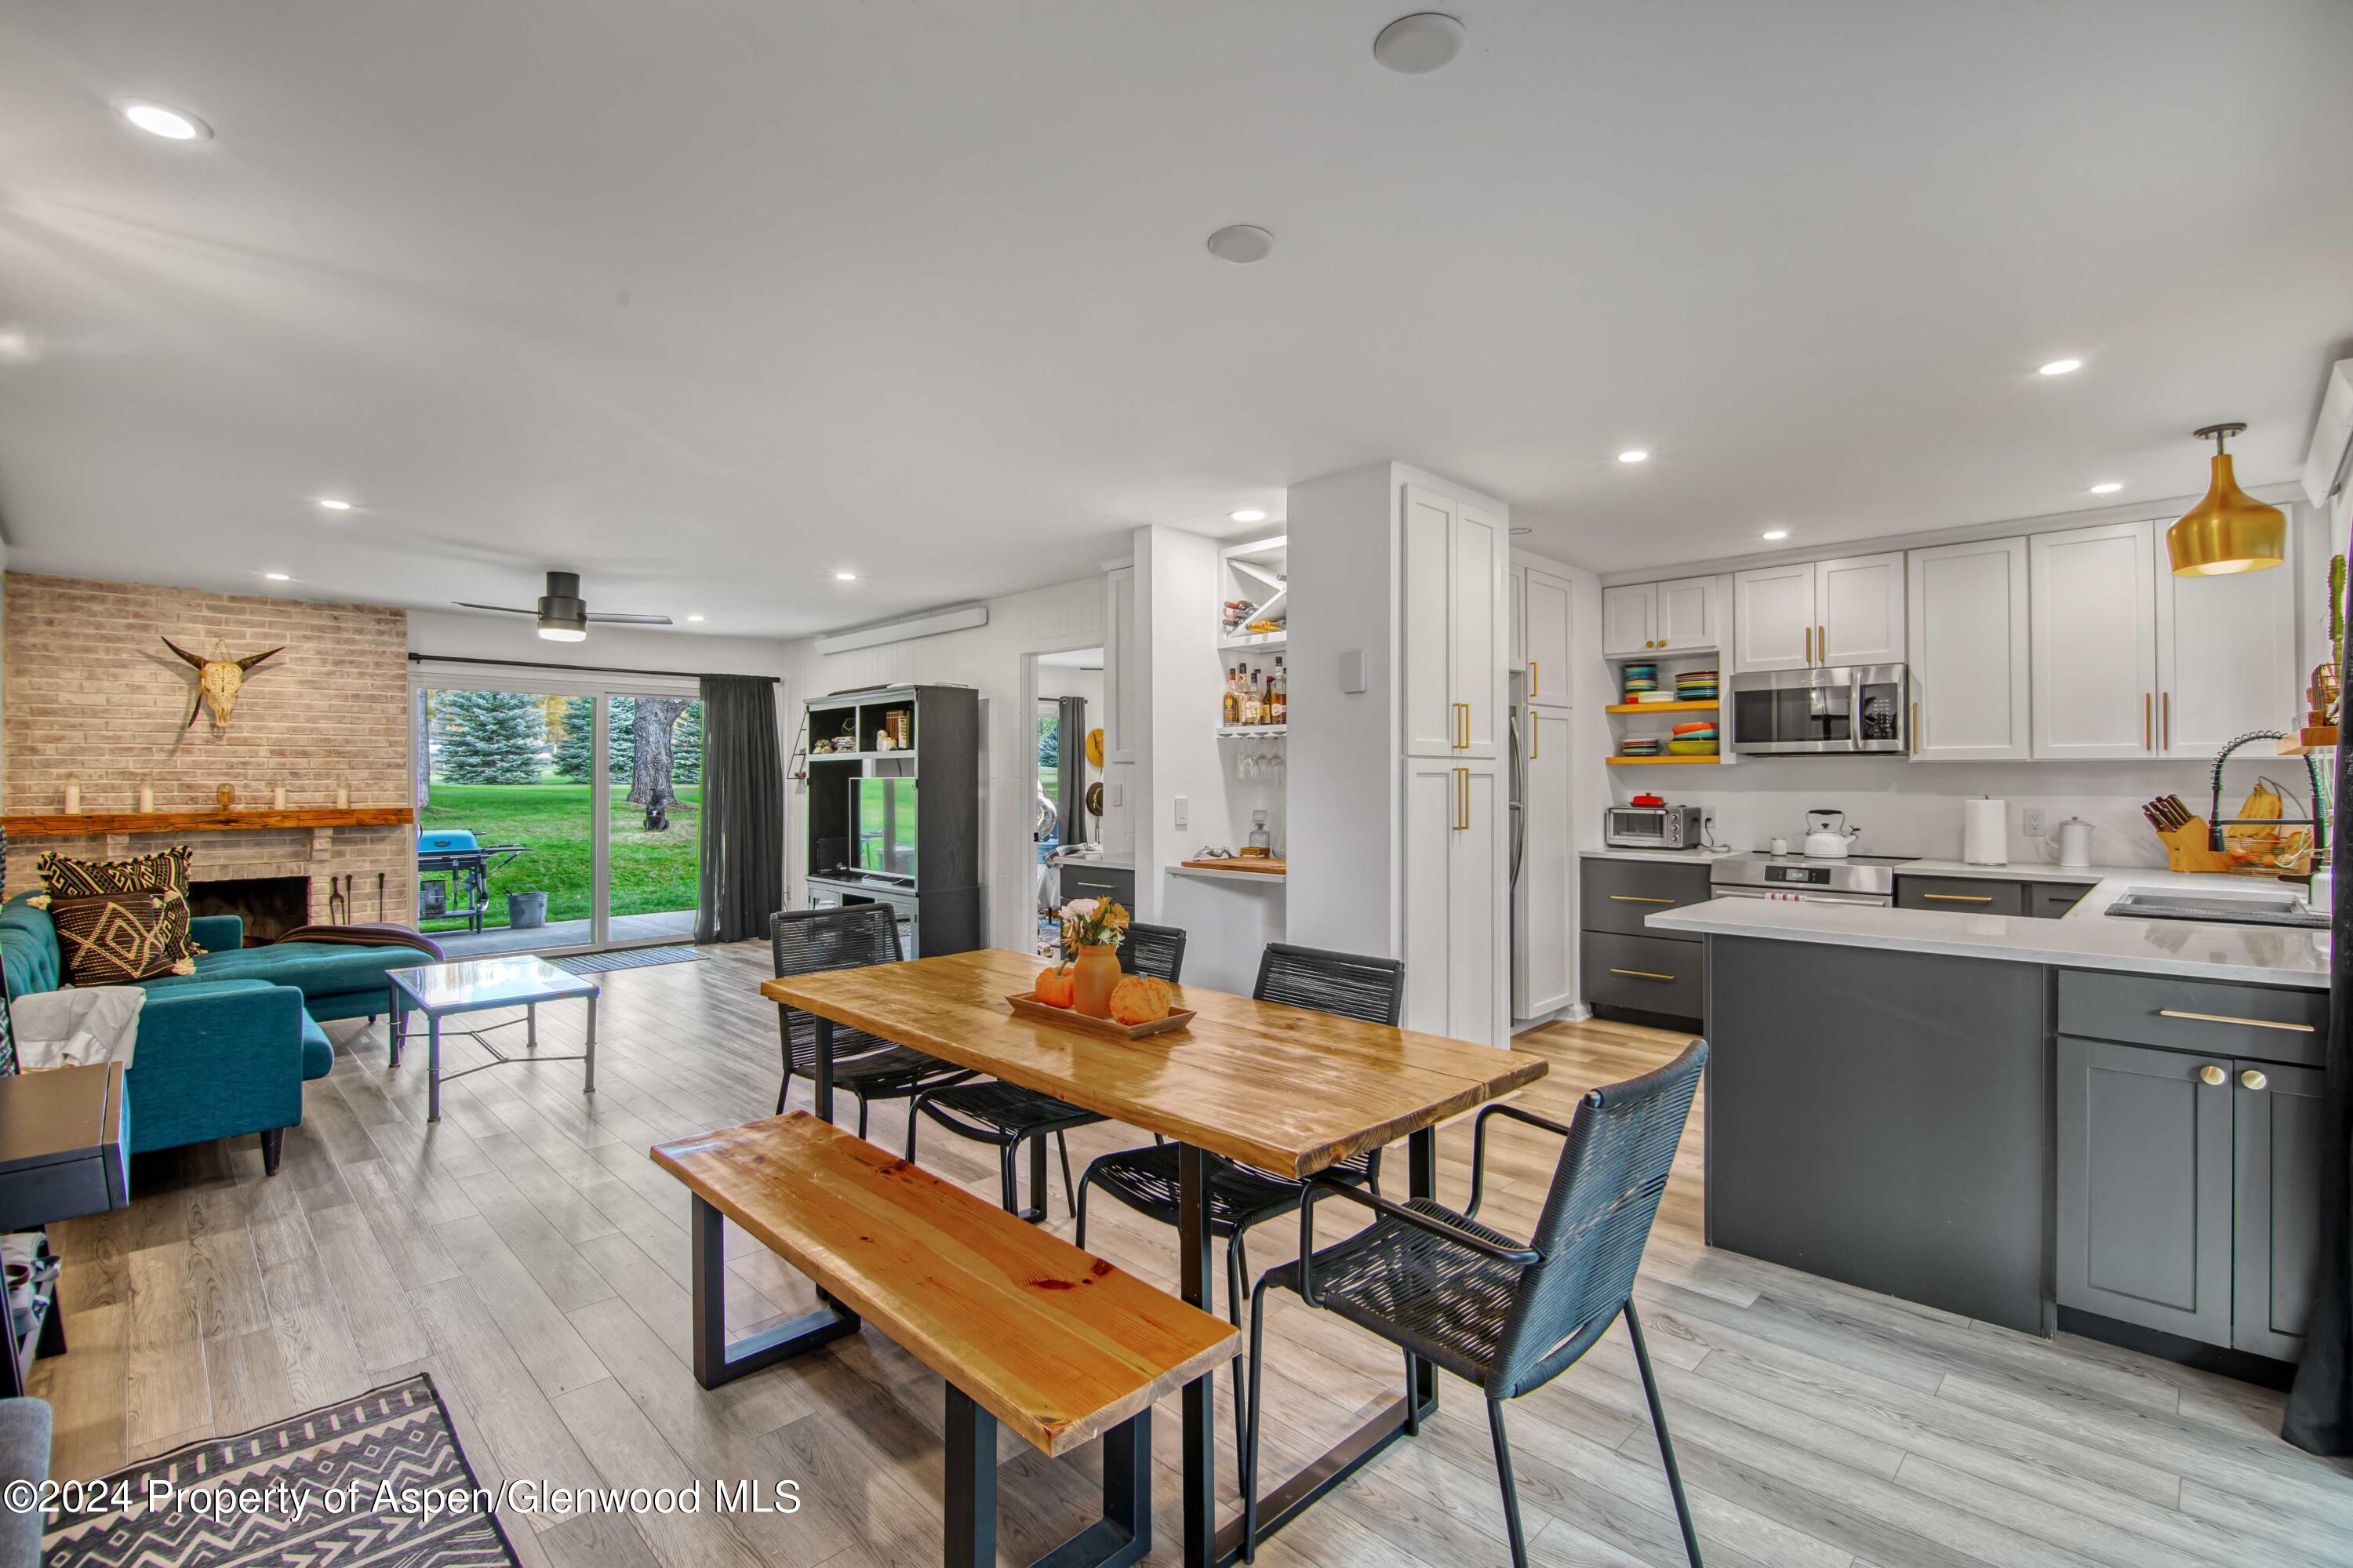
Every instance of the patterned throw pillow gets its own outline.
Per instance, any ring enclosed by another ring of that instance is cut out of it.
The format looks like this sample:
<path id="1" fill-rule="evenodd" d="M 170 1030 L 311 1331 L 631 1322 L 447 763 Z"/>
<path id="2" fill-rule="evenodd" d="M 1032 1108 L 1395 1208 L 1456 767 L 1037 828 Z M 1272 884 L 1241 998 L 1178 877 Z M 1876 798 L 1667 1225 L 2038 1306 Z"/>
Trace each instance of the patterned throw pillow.
<path id="1" fill-rule="evenodd" d="M 37 861 L 36 870 L 47 892 L 58 898 L 90 897 L 111 894 L 148 891 L 175 891 L 185 897 L 190 890 L 192 846 L 182 845 L 122 861 L 92 861 L 73 859 L 55 851 L 44 853 Z"/>
<path id="2" fill-rule="evenodd" d="M 185 898 L 175 891 L 150 890 L 51 899 L 49 912 L 54 921 L 68 979 L 74 985 L 121 985 L 164 975 L 194 973 L 195 966 L 190 935 L 190 907 Z"/>

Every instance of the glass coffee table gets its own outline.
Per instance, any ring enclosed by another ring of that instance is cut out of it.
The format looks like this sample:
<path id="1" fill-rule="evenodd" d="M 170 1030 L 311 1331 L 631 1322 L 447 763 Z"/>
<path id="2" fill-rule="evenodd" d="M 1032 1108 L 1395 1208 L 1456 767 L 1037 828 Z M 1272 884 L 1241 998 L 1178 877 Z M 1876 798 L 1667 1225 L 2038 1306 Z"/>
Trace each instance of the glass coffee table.
<path id="1" fill-rule="evenodd" d="M 528 954 L 399 968 L 386 972 L 396 995 L 390 1032 L 389 1065 L 399 1065 L 408 1012 L 422 1012 L 428 1020 L 429 1121 L 439 1120 L 442 1021 L 445 1017 L 522 1006 L 523 1016 L 470 1029 L 452 1030 L 470 1037 L 493 1060 L 446 1075 L 452 1080 L 492 1066 L 520 1063 L 580 1060 L 585 1063 L 584 1093 L 594 1093 L 598 984 Z M 526 1030 L 525 1049 L 535 1052 L 537 1004 L 576 998 L 586 1001 L 586 1024 L 584 1054 L 556 1056 L 508 1056 L 488 1036 L 490 1031 L 522 1023 Z"/>

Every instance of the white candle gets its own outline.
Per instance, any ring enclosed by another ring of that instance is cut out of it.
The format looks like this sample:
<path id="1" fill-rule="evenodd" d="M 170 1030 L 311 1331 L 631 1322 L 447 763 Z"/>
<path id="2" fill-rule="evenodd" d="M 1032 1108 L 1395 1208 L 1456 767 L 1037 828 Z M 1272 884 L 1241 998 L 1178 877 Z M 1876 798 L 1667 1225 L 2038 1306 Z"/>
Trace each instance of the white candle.
<path id="1" fill-rule="evenodd" d="M 137 797 L 137 810 L 143 813 L 153 812 L 154 809 L 154 797 L 152 784 L 143 782 L 138 787 Z"/>
<path id="2" fill-rule="evenodd" d="M 347 784 L 339 783 L 336 789 L 335 803 L 337 810 L 348 810 L 350 806 L 350 791 Z"/>
<path id="3" fill-rule="evenodd" d="M 68 779 L 64 788 L 64 810 L 67 814 L 78 814 L 81 811 L 80 790 L 77 780 Z"/>
<path id="4" fill-rule="evenodd" d="M 287 791 L 283 784 L 280 784 L 273 789 L 273 809 L 283 811 L 286 808 L 287 802 Z"/>

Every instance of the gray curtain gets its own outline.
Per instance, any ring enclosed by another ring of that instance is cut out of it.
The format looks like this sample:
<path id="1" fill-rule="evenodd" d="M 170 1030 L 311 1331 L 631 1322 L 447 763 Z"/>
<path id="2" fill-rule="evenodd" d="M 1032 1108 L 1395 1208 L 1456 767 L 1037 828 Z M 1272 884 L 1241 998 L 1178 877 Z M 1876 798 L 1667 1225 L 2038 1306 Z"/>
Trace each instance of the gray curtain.
<path id="1" fill-rule="evenodd" d="M 770 916 L 785 907 L 783 849 L 786 815 L 774 681 L 737 675 L 704 675 L 701 682 L 704 725 L 699 896 L 694 938 L 697 943 L 727 942 L 766 936 Z"/>

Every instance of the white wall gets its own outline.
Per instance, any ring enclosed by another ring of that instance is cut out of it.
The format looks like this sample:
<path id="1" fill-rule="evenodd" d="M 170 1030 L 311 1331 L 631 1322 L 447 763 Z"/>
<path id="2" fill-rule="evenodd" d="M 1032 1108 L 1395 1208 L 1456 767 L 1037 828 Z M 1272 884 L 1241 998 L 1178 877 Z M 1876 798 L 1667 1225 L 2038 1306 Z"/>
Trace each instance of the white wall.
<path id="1" fill-rule="evenodd" d="M 1103 639 L 1103 579 L 1092 574 L 1084 579 L 986 601 L 991 618 L 985 627 L 829 655 L 818 654 L 809 639 L 782 644 L 789 698 L 787 736 L 797 733 L 800 705 L 809 696 L 860 686 L 916 683 L 972 685 L 979 692 L 983 721 L 982 792 L 985 938 L 990 945 L 1027 953 L 1030 947 L 1034 854 L 1028 793 L 1035 741 L 1034 717 L 1023 707 L 1024 659 L 1031 652 L 1094 645 Z M 806 791 L 787 780 L 789 894 L 797 907 L 806 903 L 802 859 L 806 842 Z"/>

